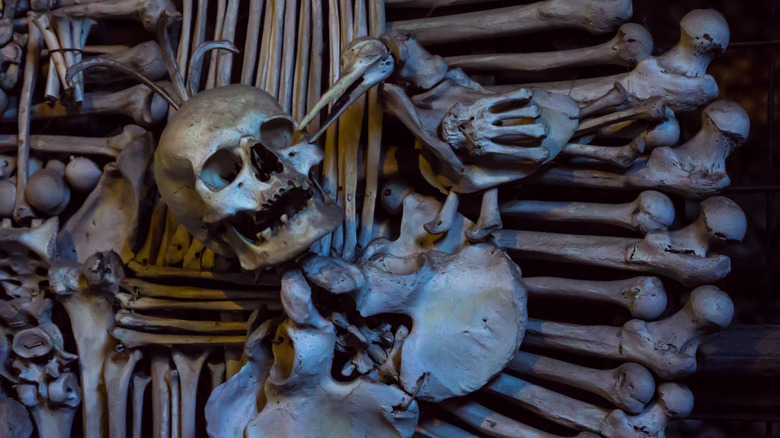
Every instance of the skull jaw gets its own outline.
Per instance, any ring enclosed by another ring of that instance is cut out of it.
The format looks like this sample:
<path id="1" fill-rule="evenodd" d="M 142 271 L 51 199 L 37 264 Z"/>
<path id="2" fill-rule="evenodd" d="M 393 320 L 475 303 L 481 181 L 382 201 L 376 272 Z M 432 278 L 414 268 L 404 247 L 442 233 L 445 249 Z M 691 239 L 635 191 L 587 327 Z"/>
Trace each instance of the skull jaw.
<path id="1" fill-rule="evenodd" d="M 336 230 L 343 220 L 343 210 L 326 196 L 320 195 L 309 200 L 306 208 L 295 216 L 287 226 L 280 227 L 270 239 L 263 241 L 259 240 L 251 241 L 239 232 L 231 225 L 226 225 L 225 238 L 233 251 L 237 256 L 243 269 L 252 270 L 273 266 L 290 260 L 306 251 L 312 244 L 322 237 Z"/>

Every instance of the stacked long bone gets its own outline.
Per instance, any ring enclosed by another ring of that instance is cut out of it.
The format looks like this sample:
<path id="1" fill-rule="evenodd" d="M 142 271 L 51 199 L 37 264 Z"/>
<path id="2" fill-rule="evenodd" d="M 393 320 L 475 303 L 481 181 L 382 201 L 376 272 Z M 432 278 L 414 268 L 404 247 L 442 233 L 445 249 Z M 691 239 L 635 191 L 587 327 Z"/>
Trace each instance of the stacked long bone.
<path id="1" fill-rule="evenodd" d="M 636 201 L 624 204 L 517 200 L 491 206 L 495 210 L 481 214 L 519 223 L 530 219 L 537 223 L 575 223 L 629 229 L 638 237 L 614 237 L 511 230 L 494 232 L 495 242 L 513 255 L 522 267 L 523 260 L 551 260 L 656 276 L 628 278 L 616 271 L 614 280 L 599 281 L 546 277 L 526 278 L 531 318 L 535 298 L 605 302 L 625 308 L 633 318 L 621 327 L 585 325 L 530 319 L 521 351 L 502 374 L 484 388 L 480 397 L 442 403 L 442 409 L 423 416 L 417 432 L 421 436 L 476 436 L 475 432 L 498 437 L 558 437 L 516 421 L 510 408 L 495 412 L 479 402 L 486 397 L 502 399 L 572 431 L 582 431 L 577 437 L 662 437 L 667 422 L 691 412 L 694 397 L 682 384 L 656 382 L 678 379 L 696 371 L 696 350 L 703 336 L 728 326 L 734 310 L 728 295 L 713 285 L 724 278 L 730 270 L 729 258 L 717 252 L 725 242 L 743 239 L 747 220 L 737 204 L 716 194 L 729 184 L 724 160 L 745 141 L 750 127 L 746 113 L 738 104 L 724 101 L 710 103 L 718 94 L 714 79 L 706 74 L 707 64 L 728 45 L 728 28 L 721 15 L 713 11 L 693 11 L 682 20 L 680 43 L 659 57 L 651 57 L 652 41 L 642 26 L 624 24 L 613 40 L 598 46 L 555 53 L 463 55 L 445 59 L 469 71 L 515 73 L 549 71 L 565 67 L 612 64 L 634 67 L 627 73 L 608 77 L 529 85 L 569 95 L 580 103 L 582 117 L 579 131 L 551 168 L 530 178 L 531 183 L 637 192 Z M 573 22 L 562 18 L 581 5 L 552 0 L 508 8 L 390 23 L 391 28 L 411 32 L 425 45 L 553 29 Z M 683 309 L 657 321 L 668 307 L 662 276 L 694 288 Z M 673 112 L 702 109 L 701 132 L 678 146 L 680 130 Z M 668 194 L 701 201 L 699 218 L 686 226 L 675 227 L 675 207 Z M 665 107 L 663 115 L 603 124 L 604 115 L 616 116 L 660 98 Z M 630 3 L 600 2 L 599 6 L 616 8 L 607 17 L 631 14 Z M 595 369 L 570 362 L 579 357 L 603 358 L 604 368 Z M 625 146 L 600 146 L 597 139 L 606 138 L 625 139 Z M 543 12 L 547 26 L 539 26 L 523 17 Z M 423 7 L 427 5 L 391 1 L 387 7 Z M 514 87 L 502 86 L 493 89 L 504 92 Z"/>

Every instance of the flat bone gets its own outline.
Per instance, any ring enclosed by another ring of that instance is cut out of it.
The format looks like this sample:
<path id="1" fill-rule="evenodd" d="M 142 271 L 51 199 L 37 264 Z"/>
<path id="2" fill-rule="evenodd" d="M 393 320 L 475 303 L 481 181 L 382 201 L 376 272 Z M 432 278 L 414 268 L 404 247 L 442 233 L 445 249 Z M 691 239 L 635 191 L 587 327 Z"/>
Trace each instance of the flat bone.
<path id="1" fill-rule="evenodd" d="M 174 4 L 169 0 L 105 0 L 101 1 L 84 2 L 80 4 L 76 2 L 73 4 L 64 6 L 58 10 L 68 15 L 81 14 L 94 19 L 134 19 L 139 21 L 147 31 L 156 32 L 158 22 L 163 12 L 177 12 Z"/>
<path id="2" fill-rule="evenodd" d="M 617 360 L 637 362 L 649 368 L 660 377 L 668 380 L 681 378 L 696 371 L 696 352 L 702 336 L 724 328 L 730 323 L 734 310 L 732 302 L 726 293 L 713 286 L 701 286 L 693 291 L 688 301 L 680 311 L 662 320 L 650 322 L 635 319 L 627 322 L 622 327 L 600 326 L 588 326 L 532 320 L 528 324 L 524 345 L 555 349 L 568 352 Z"/>
<path id="3" fill-rule="evenodd" d="M 582 299 L 613 303 L 625 308 L 630 311 L 632 317 L 644 320 L 653 320 L 660 316 L 666 308 L 667 302 L 667 294 L 660 279 L 656 277 L 637 277 L 623 280 L 607 281 L 595 281 L 548 277 L 533 277 L 523 279 L 529 296 L 549 297 L 555 299 Z"/>
<path id="4" fill-rule="evenodd" d="M 505 416 L 495 412 L 473 401 L 462 399 L 458 400 L 448 400 L 441 403 L 440 406 L 470 426 L 490 436 L 500 438 L 562 438 L 562 437 L 538 430 Z M 575 438 L 596 438 L 596 436 L 587 432 L 578 434 Z"/>
<path id="5" fill-rule="evenodd" d="M 533 231 L 514 231 L 504 230 L 494 233 L 498 245 L 519 256 L 577 263 L 596 266 L 665 275 L 687 286 L 693 286 L 715 282 L 724 278 L 730 270 L 730 260 L 728 256 L 709 251 L 712 244 L 728 241 L 740 241 L 744 236 L 746 228 L 746 218 L 737 204 L 727 198 L 713 197 L 701 202 L 701 214 L 695 222 L 679 230 L 668 232 L 649 232 L 643 239 L 546 233 Z"/>
<path id="6" fill-rule="evenodd" d="M 220 312 L 230 312 L 251 311 L 265 305 L 271 310 L 276 311 L 281 310 L 281 302 L 278 300 L 251 300 L 229 301 L 182 301 L 151 298 L 134 298 L 131 294 L 118 293 L 114 296 L 119 300 L 121 307 L 130 310 L 162 310 L 166 311 L 187 310 L 204 310 Z"/>
<path id="7" fill-rule="evenodd" d="M 451 68 L 461 68 L 466 71 L 504 70 L 524 72 L 541 72 L 554 69 L 600 65 L 617 65 L 627 67 L 631 67 L 650 56 L 653 48 L 652 37 L 644 27 L 635 23 L 626 23 L 619 28 L 616 36 L 609 41 L 596 46 L 542 53 L 494 54 L 483 54 L 448 57 L 444 59 Z"/>
<path id="8" fill-rule="evenodd" d="M 528 4 L 460 14 L 395 22 L 388 24 L 390 29 L 414 35 L 423 45 L 475 40 L 503 36 L 511 36 L 567 28 L 583 29 L 595 34 L 605 33 L 613 30 L 632 17 L 632 5 L 630 1 L 620 0 L 547 0 Z"/>
<path id="9" fill-rule="evenodd" d="M 115 318 L 117 325 L 126 328 L 134 329 L 142 331 L 159 332 L 166 331 L 189 332 L 207 334 L 236 334 L 246 332 L 247 327 L 247 323 L 238 321 L 234 322 L 212 321 L 188 320 L 175 319 L 142 315 L 137 313 L 124 310 L 119 310 L 116 314 Z"/>
<path id="10" fill-rule="evenodd" d="M 667 196 L 659 192 L 651 191 L 646 191 L 639 194 L 635 201 L 623 204 L 604 204 L 577 202 L 536 201 L 522 200 L 504 203 L 499 208 L 502 216 L 506 217 L 557 222 L 580 222 L 610 225 L 643 233 L 667 230 L 674 222 L 675 212 L 673 203 Z"/>
<path id="11" fill-rule="evenodd" d="M 147 130 L 135 125 L 125 125 L 121 133 L 111 137 L 86 137 L 43 135 L 34 135 L 29 137 L 30 150 L 46 154 L 81 155 L 99 155 L 116 158 L 124 147 L 135 142 L 137 138 L 146 134 Z M 15 148 L 17 137 L 13 135 L 0 135 L 0 152 L 10 151 Z"/>
<path id="12" fill-rule="evenodd" d="M 30 116 L 34 120 L 38 120 L 79 115 L 116 114 L 121 114 L 132 118 L 136 124 L 146 127 L 150 127 L 160 122 L 166 116 L 168 105 L 164 100 L 145 85 L 139 84 L 126 89 L 115 92 L 102 92 L 88 93 L 84 95 L 82 104 L 77 112 L 59 102 L 53 107 L 47 103 L 40 103 L 31 108 Z M 14 108 L 10 108 L 3 113 L 3 121 L 18 117 Z"/>
<path id="13" fill-rule="evenodd" d="M 726 172 L 725 165 L 726 158 L 745 142 L 750 129 L 748 116 L 744 109 L 735 103 L 727 101 L 716 101 L 705 108 L 702 113 L 702 128 L 697 134 L 684 144 L 675 148 L 667 147 L 660 147 L 653 150 L 648 158 L 637 160 L 632 168 L 623 173 L 617 173 L 585 169 L 554 167 L 531 178 L 532 183 L 622 190 L 642 188 L 653 189 L 674 193 L 692 199 L 701 199 L 716 194 L 730 184 L 730 180 Z"/>
<path id="14" fill-rule="evenodd" d="M 196 349 L 190 352 L 175 347 L 172 352 L 172 358 L 179 376 L 181 396 L 180 405 L 180 419 L 181 423 L 180 430 L 182 438 L 194 438 L 196 434 L 196 413 L 197 391 L 199 378 L 203 365 L 212 350 L 208 349 Z"/>
<path id="15" fill-rule="evenodd" d="M 112 438 L 125 438 L 127 426 L 127 405 L 132 374 L 138 361 L 142 356 L 141 350 L 133 350 L 130 352 L 112 352 L 104 363 L 103 372 L 103 377 L 106 383 L 106 388 L 108 403 L 108 408 L 109 436 Z"/>
<path id="16" fill-rule="evenodd" d="M 605 370 L 593 369 L 521 351 L 515 357 L 506 367 L 522 376 L 538 378 L 559 383 L 581 389 L 600 396 L 627 413 L 640 414 L 655 393 L 655 384 L 653 376 L 645 367 L 635 363 L 625 363 L 614 369 Z"/>
<path id="17" fill-rule="evenodd" d="M 140 332 L 117 327 L 111 330 L 111 334 L 123 345 L 128 348 L 134 348 L 157 345 L 167 347 L 176 345 L 183 346 L 203 347 L 212 346 L 241 346 L 245 343 L 246 336 L 232 335 L 195 335 L 153 334 Z"/>
<path id="18" fill-rule="evenodd" d="M 133 414 L 132 427 L 132 438 L 142 438 L 142 434 L 144 398 L 146 388 L 151 380 L 149 376 L 142 372 L 134 373 L 132 380 L 132 410 Z"/>
<path id="19" fill-rule="evenodd" d="M 693 395 L 684 385 L 673 383 L 665 383 L 659 386 L 657 398 L 640 414 L 631 416 L 620 410 L 610 410 L 571 398 L 502 373 L 486 387 L 487 391 L 516 402 L 535 413 L 549 420 L 567 427 L 596 433 L 607 438 L 635 438 L 639 436 L 650 438 L 665 438 L 664 432 L 669 420 L 687 416 L 693 408 Z"/>
<path id="20" fill-rule="evenodd" d="M 127 278 L 122 280 L 121 285 L 127 291 L 142 297 L 188 300 L 224 300 L 228 301 L 239 300 L 262 299 L 272 299 L 279 296 L 278 290 L 267 290 L 229 289 L 213 289 L 199 288 L 185 285 L 177 286 L 171 286 L 148 282 L 134 278 Z"/>

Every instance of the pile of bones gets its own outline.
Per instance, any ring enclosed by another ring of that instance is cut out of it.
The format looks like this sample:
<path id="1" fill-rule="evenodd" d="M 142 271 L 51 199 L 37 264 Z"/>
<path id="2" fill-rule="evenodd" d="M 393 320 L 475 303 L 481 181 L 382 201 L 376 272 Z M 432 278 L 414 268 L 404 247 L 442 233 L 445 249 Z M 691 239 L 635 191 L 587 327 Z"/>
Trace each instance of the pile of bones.
<path id="1" fill-rule="evenodd" d="M 730 183 L 724 160 L 745 142 L 750 122 L 739 104 L 721 100 L 707 65 L 729 45 L 729 26 L 715 10 L 693 10 L 681 20 L 679 43 L 666 51 L 654 50 L 650 32 L 632 21 L 632 0 L 547 0 L 502 7 L 478 0 L 181 0 L 7 0 L 0 21 L 0 110 L 5 134 L 0 136 L 0 432 L 5 437 L 290 437 L 664 437 L 667 424 L 692 412 L 693 394 L 677 380 L 696 372 L 696 351 L 704 336 L 728 327 L 734 304 L 717 285 L 731 270 L 722 248 L 745 237 L 746 219 L 738 204 L 717 194 Z M 489 38 L 515 40 L 551 29 L 569 33 L 579 43 L 520 53 L 470 53 L 441 58 L 435 50 Z M 676 114 L 700 112 L 699 133 L 682 139 Z M 522 265 L 552 267 L 550 276 L 522 276 Z M 614 74 L 553 82 L 537 79 L 573 76 L 580 71 Z M 142 44 L 119 46 L 112 30 Z"/>

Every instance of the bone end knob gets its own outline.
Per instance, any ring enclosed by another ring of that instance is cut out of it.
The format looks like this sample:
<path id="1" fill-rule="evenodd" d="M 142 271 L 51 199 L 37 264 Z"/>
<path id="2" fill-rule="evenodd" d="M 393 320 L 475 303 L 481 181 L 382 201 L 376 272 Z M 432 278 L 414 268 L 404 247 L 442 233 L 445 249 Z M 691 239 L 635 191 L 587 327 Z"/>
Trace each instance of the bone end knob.
<path id="1" fill-rule="evenodd" d="M 0 155 L 0 181 L 9 178 L 14 172 L 16 168 L 17 160 L 15 156 Z"/>
<path id="2" fill-rule="evenodd" d="M 617 51 L 617 57 L 623 61 L 625 66 L 632 66 L 651 56 L 653 48 L 653 39 L 647 29 L 640 25 L 635 23 L 625 23 L 619 29 L 617 38 L 617 42 L 612 49 Z"/>
<path id="3" fill-rule="evenodd" d="M 634 279 L 630 287 L 623 291 L 623 295 L 627 297 L 628 301 L 628 307 L 633 317 L 644 320 L 652 320 L 660 316 L 666 308 L 667 302 L 667 295 L 661 280 L 657 277 L 639 277 Z"/>
<path id="4" fill-rule="evenodd" d="M 25 190 L 25 196 L 32 207 L 48 215 L 56 215 L 62 212 L 67 206 L 70 200 L 70 192 L 64 181 L 64 177 L 65 165 L 58 161 L 52 160 L 47 163 L 45 168 L 37 171 L 30 177 Z"/>
<path id="5" fill-rule="evenodd" d="M 651 150 L 658 147 L 670 147 L 676 145 L 680 137 L 680 127 L 673 110 L 667 107 L 665 115 L 661 122 L 655 125 L 640 136 L 645 140 L 645 150 Z"/>
<path id="6" fill-rule="evenodd" d="M 716 196 L 707 199 L 701 203 L 701 212 L 700 219 L 703 221 L 705 229 L 709 232 L 712 240 L 727 241 L 741 241 L 745 236 L 747 224 L 745 215 L 741 208 L 733 201 L 727 197 Z"/>
<path id="7" fill-rule="evenodd" d="M 712 9 L 698 9 L 690 12 L 684 16 L 680 23 L 681 35 L 681 42 L 685 43 L 695 56 L 701 56 L 711 58 L 724 52 L 729 44 L 730 38 L 730 33 L 728 23 L 721 13 Z"/>
<path id="8" fill-rule="evenodd" d="M 629 412 L 637 413 L 642 411 L 652 398 L 655 392 L 655 384 L 653 376 L 645 367 L 635 363 L 627 363 L 622 365 L 614 370 L 614 383 L 615 381 L 614 393 L 620 401 L 622 406 Z"/>
<path id="9" fill-rule="evenodd" d="M 747 112 L 738 104 L 732 101 L 720 100 L 707 106 L 702 113 L 702 123 L 703 127 L 710 127 L 735 138 L 735 147 L 742 145 L 749 135 L 750 127 L 750 121 Z"/>
<path id="10" fill-rule="evenodd" d="M 99 179 L 102 173 L 99 167 L 90 159 L 83 157 L 76 157 L 69 162 L 65 169 L 65 178 L 69 186 L 78 192 L 85 193 L 92 191 L 97 185 Z"/>
<path id="11" fill-rule="evenodd" d="M 683 311 L 689 315 L 694 328 L 698 330 L 701 334 L 705 334 L 726 328 L 730 323 L 733 317 L 734 311 L 734 305 L 727 293 L 714 286 L 701 286 L 693 291 Z"/>
<path id="12" fill-rule="evenodd" d="M 667 230 L 674 222 L 675 214 L 674 205 L 669 197 L 657 191 L 643 191 L 638 197 L 636 201 L 634 210 L 633 221 L 640 231 L 644 233 Z"/>

